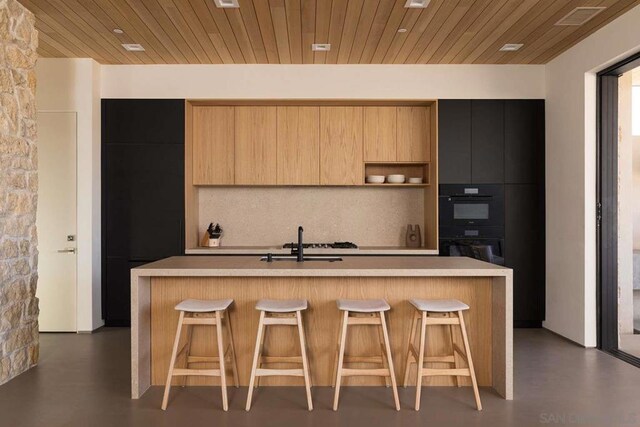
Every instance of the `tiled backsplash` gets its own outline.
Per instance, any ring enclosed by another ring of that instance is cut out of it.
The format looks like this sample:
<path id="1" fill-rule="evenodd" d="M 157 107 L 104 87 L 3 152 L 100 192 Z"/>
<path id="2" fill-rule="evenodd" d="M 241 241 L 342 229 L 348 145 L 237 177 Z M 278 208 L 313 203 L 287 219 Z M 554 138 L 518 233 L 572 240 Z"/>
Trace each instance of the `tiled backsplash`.
<path id="1" fill-rule="evenodd" d="M 404 246 L 407 223 L 424 225 L 424 191 L 420 188 L 310 187 L 201 187 L 199 191 L 199 222 L 202 233 L 210 222 L 219 222 L 224 229 L 222 244 L 226 246 L 253 246 L 280 245 L 297 239 L 297 226 L 302 225 L 305 229 L 305 242 L 351 241 L 361 246 Z"/>

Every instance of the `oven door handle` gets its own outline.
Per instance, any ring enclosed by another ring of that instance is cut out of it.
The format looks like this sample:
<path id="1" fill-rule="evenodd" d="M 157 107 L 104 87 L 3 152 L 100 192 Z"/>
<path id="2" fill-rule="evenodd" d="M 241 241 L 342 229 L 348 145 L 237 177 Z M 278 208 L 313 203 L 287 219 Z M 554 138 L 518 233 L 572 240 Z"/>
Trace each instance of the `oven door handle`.
<path id="1" fill-rule="evenodd" d="M 493 196 L 487 195 L 475 195 L 471 196 L 461 195 L 452 195 L 450 196 L 445 196 L 452 200 L 463 200 L 467 201 L 472 200 L 485 201 L 493 199 Z"/>

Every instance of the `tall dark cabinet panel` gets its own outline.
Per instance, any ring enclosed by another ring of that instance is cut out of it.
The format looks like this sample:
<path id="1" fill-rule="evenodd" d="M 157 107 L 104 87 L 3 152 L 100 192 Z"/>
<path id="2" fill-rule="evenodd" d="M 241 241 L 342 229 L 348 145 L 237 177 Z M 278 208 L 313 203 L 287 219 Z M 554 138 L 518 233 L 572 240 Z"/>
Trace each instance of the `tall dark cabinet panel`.
<path id="1" fill-rule="evenodd" d="M 544 189 L 534 184 L 506 184 L 505 189 L 505 265 L 513 269 L 514 273 L 513 284 L 514 320 L 517 326 L 523 327 L 540 326 L 540 321 L 544 319 L 545 309 L 545 250 L 544 207 Z"/>
<path id="2" fill-rule="evenodd" d="M 129 100 L 110 99 L 102 101 L 102 178 L 103 316 L 108 326 L 124 326 L 130 324 L 130 269 L 140 265 L 170 256 L 183 254 L 184 218 L 184 100 Z"/>
<path id="3" fill-rule="evenodd" d="M 540 327 L 545 315 L 545 208 L 544 149 L 545 139 L 544 100 L 439 100 L 439 171 L 441 184 L 503 184 L 505 189 L 504 265 L 514 269 L 514 325 L 522 327 Z"/>
<path id="4" fill-rule="evenodd" d="M 438 105 L 438 112 L 439 118 L 438 129 L 439 149 L 438 153 L 439 179 L 440 184 L 465 184 L 471 182 L 471 100 L 439 100 Z"/>
<path id="5" fill-rule="evenodd" d="M 504 128 L 504 102 L 499 100 L 472 100 L 471 105 L 471 183 L 478 184 L 492 184 L 504 182 L 504 143 L 505 139 Z"/>
<path id="6" fill-rule="evenodd" d="M 504 123 L 505 145 L 505 182 L 509 184 L 544 183 L 544 145 L 545 137 L 544 100 L 510 100 L 505 102 L 505 118 Z"/>

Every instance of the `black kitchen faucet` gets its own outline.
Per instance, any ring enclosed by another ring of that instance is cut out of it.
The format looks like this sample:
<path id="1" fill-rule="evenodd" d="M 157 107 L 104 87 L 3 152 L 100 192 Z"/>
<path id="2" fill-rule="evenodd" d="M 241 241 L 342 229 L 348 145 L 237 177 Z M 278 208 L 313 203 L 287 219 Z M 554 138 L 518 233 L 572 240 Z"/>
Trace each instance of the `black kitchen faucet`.
<path id="1" fill-rule="evenodd" d="M 302 226 L 298 226 L 298 233 L 297 254 L 297 262 L 303 262 L 304 260 L 303 245 L 303 232 L 304 230 Z"/>

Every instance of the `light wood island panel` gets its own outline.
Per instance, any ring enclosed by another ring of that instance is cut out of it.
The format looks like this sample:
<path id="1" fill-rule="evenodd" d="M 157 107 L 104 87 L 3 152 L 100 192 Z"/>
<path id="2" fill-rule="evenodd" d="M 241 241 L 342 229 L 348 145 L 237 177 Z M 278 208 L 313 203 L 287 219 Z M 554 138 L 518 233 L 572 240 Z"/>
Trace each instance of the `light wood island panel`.
<path id="1" fill-rule="evenodd" d="M 472 354 L 479 385 L 492 386 L 492 283 L 490 278 L 430 277 L 209 277 L 153 277 L 151 285 L 151 317 L 152 385 L 163 385 L 165 381 L 179 313 L 173 309 L 175 305 L 187 298 L 206 299 L 234 298 L 234 304 L 229 311 L 232 320 L 240 382 L 244 386 L 248 385 L 252 356 L 260 313 L 254 307 L 258 299 L 308 299 L 310 308 L 303 313 L 312 381 L 315 386 L 330 386 L 339 329 L 340 312 L 336 309 L 336 298 L 385 298 L 392 307 L 387 318 L 397 380 L 401 382 L 413 308 L 407 301 L 411 298 L 458 299 L 472 307 L 465 314 Z M 347 355 L 380 355 L 376 328 L 363 326 L 349 328 Z M 265 356 L 300 354 L 293 328 L 271 328 L 265 337 Z M 429 329 L 427 348 L 430 355 L 446 355 L 452 353 L 449 341 L 448 327 L 433 327 Z M 204 328 L 196 328 L 193 333 L 192 355 L 216 354 L 216 343 L 211 331 Z M 302 385 L 301 379 L 281 377 L 261 379 L 261 385 Z M 384 379 L 365 377 L 347 378 L 344 385 L 382 385 Z M 189 377 L 188 385 L 219 384 L 219 378 Z M 426 379 L 426 385 L 454 385 L 452 377 L 432 377 Z M 458 345 L 462 346 L 462 338 L 457 331 L 454 338 Z M 470 385 L 469 378 L 461 378 L 461 384 Z M 449 364 L 434 364 L 433 367 L 446 368 Z M 273 365 L 284 368 L 288 365 Z"/>
<path id="2" fill-rule="evenodd" d="M 480 384 L 489 386 L 506 399 L 513 399 L 513 322 L 512 318 L 513 270 L 468 258 L 454 257 L 345 257 L 339 262 L 262 262 L 259 257 L 233 256 L 183 256 L 169 258 L 131 269 L 131 352 L 132 398 L 137 399 L 153 384 L 162 384 L 177 319 L 174 306 L 184 298 L 232 298 L 236 301 L 230 312 L 234 327 L 234 335 L 238 351 L 241 383 L 247 384 L 250 361 L 257 327 L 258 314 L 253 308 L 259 298 L 307 298 L 310 309 L 304 313 L 313 385 L 329 385 L 332 362 L 337 347 L 339 314 L 334 301 L 339 298 L 386 298 L 392 307 L 388 318 L 396 373 L 402 372 L 409 328 L 411 309 L 407 302 L 408 298 L 457 298 L 469 304 L 471 308 L 465 315 L 474 362 Z M 371 342 L 377 342 L 371 331 L 354 331 L 349 341 L 353 352 L 372 351 Z M 441 353 L 449 349 L 442 330 L 430 327 L 428 351 Z M 287 331 L 277 331 L 267 338 L 267 352 L 298 349 L 285 347 L 294 341 L 280 339 Z M 193 350 L 205 352 L 213 344 L 205 332 L 193 332 L 198 341 Z M 375 380 L 353 378 L 347 384 L 378 384 Z M 438 377 L 427 384 L 448 386 L 452 381 Z M 290 384 L 286 381 L 265 379 L 265 384 Z M 456 331 L 456 343 L 461 338 Z"/>

